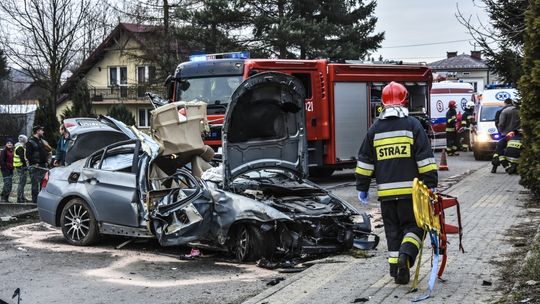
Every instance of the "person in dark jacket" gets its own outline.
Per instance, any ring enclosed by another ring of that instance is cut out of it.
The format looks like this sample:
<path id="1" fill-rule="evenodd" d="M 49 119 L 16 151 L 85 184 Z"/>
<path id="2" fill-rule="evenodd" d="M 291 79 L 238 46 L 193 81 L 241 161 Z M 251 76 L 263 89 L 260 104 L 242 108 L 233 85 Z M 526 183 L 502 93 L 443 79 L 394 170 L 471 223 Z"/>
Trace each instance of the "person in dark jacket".
<path id="1" fill-rule="evenodd" d="M 9 196 L 11 192 L 12 188 L 12 182 L 14 170 L 13 163 L 14 152 L 13 149 L 13 140 L 9 138 L 6 141 L 4 149 L 0 153 L 0 165 L 3 178 L 3 186 L 2 191 L 0 195 L 1 202 L 9 202 Z"/>
<path id="2" fill-rule="evenodd" d="M 26 158 L 26 144 L 28 140 L 27 136 L 23 135 L 19 135 L 18 141 L 15 145 L 14 152 L 14 167 L 19 177 L 19 182 L 17 192 L 17 203 L 24 203 L 29 200 L 25 199 L 24 190 L 27 181 L 28 173 L 28 164 Z"/>
<path id="3" fill-rule="evenodd" d="M 456 103 L 454 100 L 450 100 L 448 104 L 448 110 L 446 114 L 446 136 L 447 146 L 446 151 L 449 156 L 459 155 L 458 151 L 458 137 L 456 127 L 457 118 L 456 107 Z"/>
<path id="4" fill-rule="evenodd" d="M 70 139 L 70 135 L 68 131 L 65 129 L 64 125 L 60 125 L 60 135 L 61 135 L 57 143 L 55 159 L 54 164 L 54 166 L 65 166 L 66 152 L 67 152 L 68 144 Z"/>
<path id="5" fill-rule="evenodd" d="M 434 191 L 438 181 L 437 165 L 426 133 L 417 119 L 408 116 L 407 101 L 408 92 L 404 86 L 395 82 L 391 82 L 382 90 L 382 100 L 384 108 L 376 122 L 370 127 L 359 151 L 357 165 L 355 172 L 359 200 L 363 204 L 368 204 L 368 192 L 371 178 L 375 177 L 378 188 L 378 198 L 381 203 L 381 210 L 388 247 L 388 260 L 390 268 L 390 274 L 397 284 L 407 284 L 410 279 L 410 268 L 414 263 L 423 242 L 423 229 L 416 226 L 412 200 L 412 186 L 414 178 L 418 178 Z"/>
<path id="6" fill-rule="evenodd" d="M 40 190 L 41 180 L 42 180 L 47 169 L 47 163 L 48 153 L 45 148 L 43 141 L 44 127 L 40 126 L 33 126 L 33 133 L 32 137 L 28 141 L 26 148 L 26 158 L 28 162 L 32 188 L 32 202 L 37 204 L 37 196 Z"/>

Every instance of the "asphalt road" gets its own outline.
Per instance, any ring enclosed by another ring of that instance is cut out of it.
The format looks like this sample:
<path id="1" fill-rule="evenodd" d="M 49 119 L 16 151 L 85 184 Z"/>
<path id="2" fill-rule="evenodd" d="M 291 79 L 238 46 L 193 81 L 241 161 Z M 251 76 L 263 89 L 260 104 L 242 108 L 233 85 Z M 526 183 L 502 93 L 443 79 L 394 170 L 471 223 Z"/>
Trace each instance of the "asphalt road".
<path id="1" fill-rule="evenodd" d="M 114 248 L 126 240 L 124 238 L 107 237 L 98 245 L 90 247 L 69 246 L 64 240 L 60 231 L 42 223 L 34 223 L 4 229 L 0 228 L 0 299 L 12 304 L 11 296 L 16 288 L 20 288 L 24 303 L 66 303 L 70 302 L 101 303 L 239 303 L 262 292 L 269 287 L 268 283 L 277 278 L 289 279 L 291 275 L 263 269 L 251 264 L 238 264 L 221 254 L 203 251 L 204 257 L 194 260 L 179 260 L 179 255 L 189 252 L 187 248 L 162 248 L 155 242 L 143 241 L 129 244 L 119 250 Z M 335 173 L 332 177 L 315 181 L 326 187 L 332 187 L 334 192 L 372 215 L 376 234 L 383 232 L 378 222 L 378 205 L 373 188 L 371 192 L 370 205 L 366 208 L 357 203 L 353 170 L 347 170 Z M 472 153 L 462 153 L 462 155 L 448 159 L 449 171 L 440 172 L 441 184 L 455 176 L 460 176 L 470 170 L 474 170 L 486 164 L 474 160 Z"/>

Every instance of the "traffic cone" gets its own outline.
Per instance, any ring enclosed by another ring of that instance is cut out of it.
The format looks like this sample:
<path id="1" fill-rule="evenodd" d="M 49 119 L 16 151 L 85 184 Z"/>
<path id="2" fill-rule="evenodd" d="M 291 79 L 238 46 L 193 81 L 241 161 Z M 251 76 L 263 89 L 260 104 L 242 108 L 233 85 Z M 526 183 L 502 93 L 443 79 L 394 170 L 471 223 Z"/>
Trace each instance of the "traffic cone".
<path id="1" fill-rule="evenodd" d="M 440 171 L 448 171 L 449 169 L 447 163 L 447 159 L 446 150 L 443 148 L 441 156 L 440 163 L 438 169 Z"/>

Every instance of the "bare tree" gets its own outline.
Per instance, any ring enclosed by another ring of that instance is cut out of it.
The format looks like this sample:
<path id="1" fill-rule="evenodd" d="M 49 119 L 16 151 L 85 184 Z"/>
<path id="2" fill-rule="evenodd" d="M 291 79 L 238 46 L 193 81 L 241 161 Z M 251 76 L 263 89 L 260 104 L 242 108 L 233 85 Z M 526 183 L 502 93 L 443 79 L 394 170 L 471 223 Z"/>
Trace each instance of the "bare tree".
<path id="1" fill-rule="evenodd" d="M 510 83 L 516 83 L 522 73 L 521 66 L 521 62 L 523 55 L 523 36 L 525 29 L 525 12 L 532 0 L 473 0 L 474 4 L 484 10 L 488 15 L 490 19 L 488 24 L 482 22 L 478 16 L 466 15 L 457 7 L 456 18 L 466 29 L 475 42 L 475 46 L 479 46 L 484 53 L 490 64 L 490 68 Z"/>
<path id="2" fill-rule="evenodd" d="M 59 88 L 61 84 L 61 75 L 67 68 L 81 47 L 81 30 L 86 24 L 89 19 L 85 18 L 90 14 L 91 0 L 1 0 L 0 5 L 0 13 L 3 19 L 3 30 L 1 34 L 1 43 L 10 61 L 18 65 L 35 80 L 43 83 L 48 93 L 45 99 L 50 113 L 56 113 L 56 101 L 59 96 Z"/>

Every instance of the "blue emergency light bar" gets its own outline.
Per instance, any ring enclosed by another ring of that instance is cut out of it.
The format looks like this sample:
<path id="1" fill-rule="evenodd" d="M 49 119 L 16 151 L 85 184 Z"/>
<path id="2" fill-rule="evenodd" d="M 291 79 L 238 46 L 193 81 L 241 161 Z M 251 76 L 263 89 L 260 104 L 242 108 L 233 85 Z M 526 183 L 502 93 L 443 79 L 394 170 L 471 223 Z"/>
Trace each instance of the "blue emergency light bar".
<path id="1" fill-rule="evenodd" d="M 247 51 L 243 51 L 239 52 L 220 53 L 212 54 L 198 54 L 189 56 L 189 61 L 204 61 L 216 59 L 246 59 L 250 58 L 250 53 Z"/>

